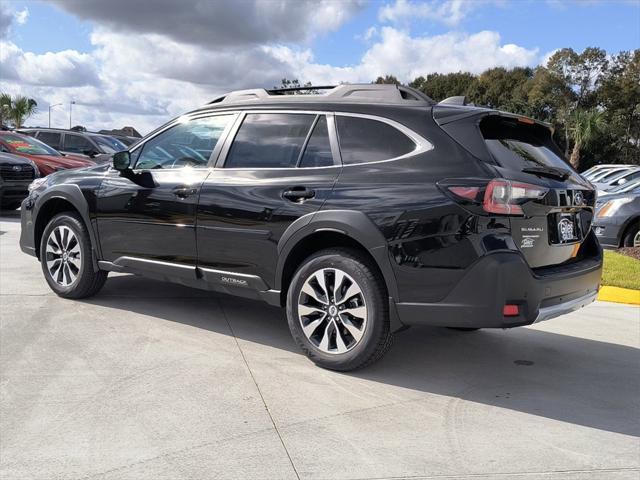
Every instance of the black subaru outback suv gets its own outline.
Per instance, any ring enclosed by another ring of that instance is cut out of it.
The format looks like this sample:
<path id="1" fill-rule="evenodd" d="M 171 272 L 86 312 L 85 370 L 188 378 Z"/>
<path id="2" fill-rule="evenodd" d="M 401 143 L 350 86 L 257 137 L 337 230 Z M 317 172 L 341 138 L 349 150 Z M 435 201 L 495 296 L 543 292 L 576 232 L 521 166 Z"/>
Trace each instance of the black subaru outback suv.
<path id="1" fill-rule="evenodd" d="M 500 111 L 469 106 L 457 97 L 438 104 L 413 89 L 388 85 L 341 85 L 318 94 L 296 95 L 262 89 L 233 92 L 164 125 L 127 151 L 115 154 L 113 164 L 61 172 L 36 181 L 22 207 L 21 249 L 39 258 L 47 282 L 59 296 L 78 299 L 98 293 L 110 271 L 128 272 L 195 287 L 258 299 L 286 308 L 290 331 L 302 350 L 318 365 L 339 371 L 363 367 L 380 358 L 390 346 L 393 332 L 410 325 L 424 324 L 468 330 L 528 325 L 578 309 L 593 301 L 599 288 L 603 255 L 591 227 L 596 196 L 594 189 L 569 166 L 553 142 L 550 127 L 537 121 Z"/>

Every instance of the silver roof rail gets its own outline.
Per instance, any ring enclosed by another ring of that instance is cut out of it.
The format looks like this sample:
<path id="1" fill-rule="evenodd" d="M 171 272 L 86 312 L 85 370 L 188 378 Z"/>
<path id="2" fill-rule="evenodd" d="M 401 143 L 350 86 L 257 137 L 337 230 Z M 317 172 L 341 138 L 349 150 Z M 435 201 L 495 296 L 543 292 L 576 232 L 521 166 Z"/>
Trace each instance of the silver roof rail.
<path id="1" fill-rule="evenodd" d="M 323 86 L 317 87 L 311 86 L 268 90 L 264 89 L 253 89 L 233 91 L 213 100 L 210 104 L 225 104 L 249 101 L 283 101 L 283 97 L 287 96 L 286 101 L 322 101 L 326 102 L 339 101 L 362 101 L 386 103 L 397 103 L 404 104 L 408 101 L 425 102 L 431 104 L 436 103 L 421 92 L 409 87 L 386 84 L 343 84 L 336 86 Z M 287 95 L 287 93 L 305 90 L 324 90 L 324 93 L 314 93 L 303 95 Z"/>

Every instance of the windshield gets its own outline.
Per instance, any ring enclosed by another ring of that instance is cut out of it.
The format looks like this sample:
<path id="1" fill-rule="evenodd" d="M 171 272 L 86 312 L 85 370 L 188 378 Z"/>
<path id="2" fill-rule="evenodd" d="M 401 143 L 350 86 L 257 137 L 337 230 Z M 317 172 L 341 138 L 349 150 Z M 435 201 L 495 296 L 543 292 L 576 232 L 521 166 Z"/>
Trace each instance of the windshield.
<path id="1" fill-rule="evenodd" d="M 29 136 L 14 134 L 5 134 L 0 137 L 9 147 L 12 152 L 19 153 L 23 153 L 33 155 L 40 155 L 61 156 L 60 153 L 42 142 Z"/>
<path id="2" fill-rule="evenodd" d="M 121 151 L 126 150 L 127 147 L 121 142 L 113 137 L 107 136 L 96 136 L 91 137 L 99 146 L 101 150 L 105 153 L 113 153 Z"/>
<path id="3" fill-rule="evenodd" d="M 607 193 L 611 194 L 618 193 L 625 193 L 630 191 L 634 191 L 634 194 L 636 189 L 640 188 L 640 180 L 636 180 L 634 181 L 625 183 L 618 186 L 608 191 Z"/>
<path id="4" fill-rule="evenodd" d="M 604 182 L 609 180 L 613 180 L 619 177 L 621 177 L 625 175 L 630 172 L 626 169 L 622 169 L 624 170 L 615 170 L 599 178 L 598 182 Z"/>
<path id="5" fill-rule="evenodd" d="M 538 125 L 523 125 L 512 119 L 492 116 L 481 121 L 481 130 L 489 151 L 500 166 L 514 170 L 521 171 L 526 168 L 537 167 L 550 167 L 571 171 L 571 167 L 564 159 L 550 137 L 550 132 L 545 127 Z"/>

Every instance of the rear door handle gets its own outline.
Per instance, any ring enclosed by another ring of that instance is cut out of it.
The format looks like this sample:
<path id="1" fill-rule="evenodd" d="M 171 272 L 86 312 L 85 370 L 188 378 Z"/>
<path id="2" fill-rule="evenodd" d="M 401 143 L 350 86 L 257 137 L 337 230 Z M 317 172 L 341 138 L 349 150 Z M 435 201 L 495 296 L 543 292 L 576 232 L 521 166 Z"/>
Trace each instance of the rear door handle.
<path id="1" fill-rule="evenodd" d="M 295 202 L 302 202 L 309 199 L 315 197 L 315 191 L 311 189 L 304 187 L 296 186 L 288 189 L 283 192 L 282 196 L 288 200 Z"/>
<path id="2" fill-rule="evenodd" d="M 197 193 L 197 188 L 193 187 L 185 186 L 179 186 L 172 189 L 172 193 L 176 196 L 180 198 L 185 198 L 189 196 L 193 195 Z"/>

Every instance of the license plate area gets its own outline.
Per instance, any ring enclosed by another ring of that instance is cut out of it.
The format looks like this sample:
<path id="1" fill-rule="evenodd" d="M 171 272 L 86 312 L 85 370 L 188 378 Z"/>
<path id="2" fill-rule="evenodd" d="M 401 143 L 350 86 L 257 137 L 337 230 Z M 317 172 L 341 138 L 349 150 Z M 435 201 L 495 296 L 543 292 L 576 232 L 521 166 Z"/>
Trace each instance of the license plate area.
<path id="1" fill-rule="evenodd" d="M 568 244 L 580 242 L 583 238 L 583 234 L 580 223 L 575 213 L 555 213 L 548 216 L 550 241 L 553 244 Z"/>

